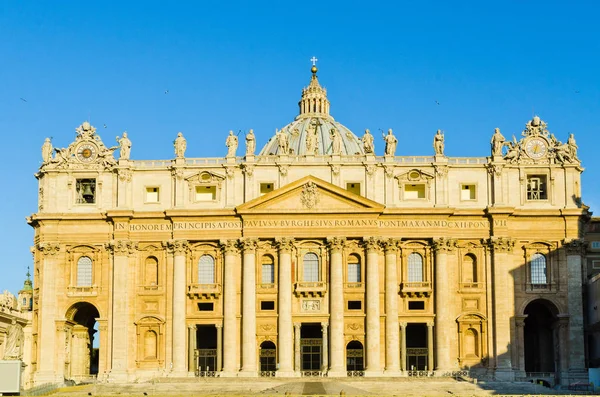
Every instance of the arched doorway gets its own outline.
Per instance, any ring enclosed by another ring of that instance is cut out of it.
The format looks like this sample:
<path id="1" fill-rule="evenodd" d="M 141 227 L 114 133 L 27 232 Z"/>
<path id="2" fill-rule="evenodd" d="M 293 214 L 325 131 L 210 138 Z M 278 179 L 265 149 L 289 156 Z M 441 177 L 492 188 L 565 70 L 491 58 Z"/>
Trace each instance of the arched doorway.
<path id="1" fill-rule="evenodd" d="M 260 346 L 260 368 L 261 376 L 275 376 L 276 366 L 276 347 L 274 343 L 270 341 L 263 341 Z"/>
<path id="2" fill-rule="evenodd" d="M 348 376 L 360 376 L 364 375 L 364 351 L 363 344 L 359 341 L 353 340 L 347 344 L 346 349 L 346 356 L 347 368 Z"/>
<path id="3" fill-rule="evenodd" d="M 65 315 L 69 325 L 65 342 L 66 346 L 65 369 L 65 377 L 69 379 L 80 380 L 86 379 L 98 374 L 99 358 L 100 347 L 99 340 L 97 318 L 99 318 L 99 313 L 97 309 L 93 304 L 86 302 L 79 302 L 70 307 Z"/>
<path id="4" fill-rule="evenodd" d="M 555 325 L 558 311 L 555 305 L 548 301 L 543 299 L 537 299 L 527 305 L 523 313 L 527 316 L 524 322 L 524 336 L 525 370 L 528 374 L 535 373 L 554 373 L 558 367 L 557 360 L 557 350 L 554 345 L 558 342 L 558 336 Z"/>

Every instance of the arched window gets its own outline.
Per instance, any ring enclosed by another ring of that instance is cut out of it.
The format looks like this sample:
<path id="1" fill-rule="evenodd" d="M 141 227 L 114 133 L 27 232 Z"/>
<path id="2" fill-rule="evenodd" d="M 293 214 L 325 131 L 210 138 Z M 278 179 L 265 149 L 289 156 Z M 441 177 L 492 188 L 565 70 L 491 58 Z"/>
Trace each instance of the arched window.
<path id="1" fill-rule="evenodd" d="M 361 283 L 361 267 L 360 258 L 356 254 L 351 254 L 348 258 L 348 271 L 347 273 L 348 283 Z"/>
<path id="2" fill-rule="evenodd" d="M 145 279 L 145 285 L 149 286 L 158 285 L 158 260 L 154 257 L 147 257 L 145 263 L 145 267 L 144 271 Z"/>
<path id="3" fill-rule="evenodd" d="M 213 257 L 209 255 L 201 255 L 198 265 L 198 284 L 215 284 L 215 261 Z"/>
<path id="4" fill-rule="evenodd" d="M 144 340 L 144 358 L 148 359 L 152 359 L 157 357 L 157 336 L 156 332 L 152 330 L 145 331 Z"/>
<path id="5" fill-rule="evenodd" d="M 536 253 L 532 255 L 530 263 L 531 281 L 532 284 L 547 284 L 547 268 L 546 257 L 542 254 Z"/>
<path id="6" fill-rule="evenodd" d="M 417 253 L 411 253 L 408 257 L 408 282 L 423 282 L 423 259 L 421 255 Z"/>
<path id="7" fill-rule="evenodd" d="M 303 280 L 306 282 L 318 282 L 320 278 L 319 275 L 319 258 L 315 253 L 309 252 L 304 256 L 303 267 Z"/>
<path id="8" fill-rule="evenodd" d="M 463 257 L 462 268 L 462 279 L 464 283 L 477 283 L 477 262 L 476 257 L 472 254 L 467 254 Z"/>
<path id="9" fill-rule="evenodd" d="M 81 286 L 84 287 L 88 286 L 92 286 L 92 259 L 86 256 L 83 256 L 78 259 L 77 264 L 77 286 Z"/>
<path id="10" fill-rule="evenodd" d="M 274 264 L 274 260 L 272 256 L 268 255 L 264 255 L 262 258 L 262 284 L 275 284 Z"/>

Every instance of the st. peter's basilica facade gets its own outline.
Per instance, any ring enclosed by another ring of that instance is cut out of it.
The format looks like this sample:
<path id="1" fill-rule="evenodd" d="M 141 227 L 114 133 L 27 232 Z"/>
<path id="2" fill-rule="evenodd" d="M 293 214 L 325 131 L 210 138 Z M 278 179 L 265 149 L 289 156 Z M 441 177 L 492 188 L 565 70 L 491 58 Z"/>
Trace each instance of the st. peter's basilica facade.
<path id="1" fill-rule="evenodd" d="M 34 279 L 30 381 L 40 384 L 97 377 L 112 383 L 162 377 L 439 376 L 470 370 L 472 375 L 510 380 L 544 376 L 564 384 L 586 378 L 582 299 L 582 225 L 589 215 L 579 196 L 581 168 L 573 135 L 562 144 L 537 116 L 528 122 L 519 140 L 507 140 L 490 125 L 491 151 L 487 157 L 459 158 L 445 156 L 443 132 L 434 133 L 433 156 L 396 156 L 396 138 L 392 129 L 376 139 L 368 131 L 360 138 L 329 115 L 330 104 L 313 68 L 310 84 L 302 90 L 298 116 L 257 151 L 253 132 L 245 136 L 228 135 L 226 157 L 188 158 L 184 134 L 177 135 L 173 160 L 130 160 L 132 143 L 125 133 L 119 140 L 119 159 L 112 156 L 116 148 L 106 147 L 93 126 L 84 121 L 70 146 L 54 149 L 49 139 L 42 146 L 43 164 L 39 171 L 38 211 L 27 220 L 34 229 Z M 385 145 L 385 156 L 374 155 L 374 145 Z"/>

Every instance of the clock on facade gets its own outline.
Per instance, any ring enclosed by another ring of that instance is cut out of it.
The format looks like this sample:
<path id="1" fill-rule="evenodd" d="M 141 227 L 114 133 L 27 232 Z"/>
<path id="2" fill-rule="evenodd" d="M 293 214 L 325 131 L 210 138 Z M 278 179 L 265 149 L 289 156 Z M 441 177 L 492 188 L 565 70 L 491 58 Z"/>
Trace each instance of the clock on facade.
<path id="1" fill-rule="evenodd" d="M 545 140 L 540 138 L 532 138 L 526 142 L 525 146 L 525 150 L 528 156 L 533 159 L 538 159 L 544 156 L 547 152 L 547 144 Z"/>
<path id="2" fill-rule="evenodd" d="M 79 161 L 86 163 L 93 161 L 96 157 L 97 151 L 95 145 L 89 143 L 85 143 L 78 146 L 76 153 L 77 157 Z"/>

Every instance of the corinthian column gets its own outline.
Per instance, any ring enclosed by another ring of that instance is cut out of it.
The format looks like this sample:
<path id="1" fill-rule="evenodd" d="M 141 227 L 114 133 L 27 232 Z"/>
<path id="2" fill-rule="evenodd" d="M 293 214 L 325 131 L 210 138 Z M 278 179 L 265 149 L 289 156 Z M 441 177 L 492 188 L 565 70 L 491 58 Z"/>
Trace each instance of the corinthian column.
<path id="1" fill-rule="evenodd" d="M 330 351 L 331 351 L 329 376 L 345 376 L 344 349 L 344 306 L 343 283 L 343 266 L 342 251 L 345 240 L 341 238 L 336 237 L 328 239 L 330 251 L 330 291 L 329 296 L 330 312 Z"/>
<path id="2" fill-rule="evenodd" d="M 223 319 L 223 376 L 234 376 L 238 369 L 238 365 L 237 354 L 238 350 L 237 335 L 238 335 L 237 326 L 236 281 L 234 276 L 236 259 L 239 253 L 236 240 L 225 240 L 220 242 L 224 252 L 224 266 L 223 270 L 224 278 L 224 289 L 223 298 L 224 302 Z"/>
<path id="3" fill-rule="evenodd" d="M 452 362 L 451 355 L 452 348 L 455 351 L 457 347 L 453 342 L 456 338 L 457 328 L 455 320 L 456 316 L 454 312 L 453 297 L 452 289 L 455 288 L 454 275 L 455 270 L 448 267 L 448 252 L 455 252 L 456 240 L 441 238 L 434 241 L 433 245 L 435 252 L 435 311 L 436 309 L 435 325 L 436 341 L 435 346 L 437 355 L 436 360 L 436 369 L 441 370 L 450 370 L 455 368 L 456 364 Z M 433 350 L 433 344 L 428 342 L 428 348 L 431 353 Z M 429 369 L 433 369 L 431 361 L 428 365 Z"/>
<path id="4" fill-rule="evenodd" d="M 243 295 L 242 306 L 242 371 L 249 376 L 257 376 L 256 345 L 256 251 L 257 239 L 242 239 L 241 243 L 243 250 L 243 282 L 242 291 Z"/>
<path id="5" fill-rule="evenodd" d="M 508 350 L 511 345 L 511 317 L 514 310 L 514 284 L 510 271 L 512 267 L 511 255 L 516 241 L 508 238 L 497 237 L 490 240 L 490 245 L 492 249 L 492 260 L 494 281 L 493 290 L 494 314 L 494 324 L 495 336 L 494 355 L 496 362 L 496 377 L 502 380 L 514 380 L 512 368 L 511 352 Z"/>
<path id="6" fill-rule="evenodd" d="M 166 244 L 174 255 L 173 276 L 172 320 L 172 369 L 175 374 L 183 376 L 186 371 L 186 303 L 185 297 L 186 285 L 186 253 L 188 249 L 188 242 L 185 240 L 171 240 Z"/>
<path id="7" fill-rule="evenodd" d="M 285 238 L 281 238 L 277 240 L 279 252 L 279 269 L 278 292 L 278 342 L 279 368 L 277 372 L 277 376 L 285 377 L 294 376 L 293 359 L 294 346 L 293 341 L 292 306 L 292 282 L 291 259 L 291 254 L 293 247 L 293 239 Z"/>
<path id="8" fill-rule="evenodd" d="M 375 237 L 364 238 L 364 244 L 367 253 L 366 266 L 366 338 L 366 355 L 367 355 L 365 376 L 381 374 L 380 341 L 380 315 L 379 292 L 379 271 L 378 267 L 379 251 L 379 239 Z"/>
<path id="9" fill-rule="evenodd" d="M 129 340 L 128 342 L 129 312 L 129 291 L 128 284 L 129 262 L 129 257 L 133 255 L 137 248 L 137 244 L 128 240 L 117 240 L 111 242 L 108 247 L 113 253 L 113 275 L 112 298 L 112 363 L 110 377 L 113 381 L 119 382 L 127 380 Z M 185 341 L 185 330 L 183 336 Z"/>
<path id="10" fill-rule="evenodd" d="M 399 371 L 399 357 L 400 353 L 399 346 L 398 298 L 398 289 L 396 261 L 397 255 L 397 241 L 392 239 L 383 242 L 385 253 L 385 304 L 386 318 L 385 322 L 386 330 L 386 362 L 385 373 L 395 374 Z"/>
<path id="11" fill-rule="evenodd" d="M 38 346 L 43 347 L 38 349 L 38 369 L 35 375 L 35 384 L 62 382 L 64 379 L 56 379 L 54 370 L 56 353 L 55 344 L 56 328 L 55 330 L 56 312 L 56 298 L 57 296 L 55 284 L 56 271 L 58 266 L 60 246 L 58 243 L 39 243 L 38 249 L 42 256 L 41 261 L 40 272 L 41 280 L 39 304 Z"/>

